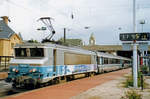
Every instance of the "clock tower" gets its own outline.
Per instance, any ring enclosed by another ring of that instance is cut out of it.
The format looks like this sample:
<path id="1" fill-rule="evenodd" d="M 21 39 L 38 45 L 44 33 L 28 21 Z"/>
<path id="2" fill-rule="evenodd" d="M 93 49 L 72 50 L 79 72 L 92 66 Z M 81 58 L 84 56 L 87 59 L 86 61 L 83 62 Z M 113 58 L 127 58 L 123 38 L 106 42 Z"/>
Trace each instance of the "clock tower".
<path id="1" fill-rule="evenodd" d="M 95 41 L 94 34 L 92 33 L 89 39 L 89 45 L 95 45 Z"/>

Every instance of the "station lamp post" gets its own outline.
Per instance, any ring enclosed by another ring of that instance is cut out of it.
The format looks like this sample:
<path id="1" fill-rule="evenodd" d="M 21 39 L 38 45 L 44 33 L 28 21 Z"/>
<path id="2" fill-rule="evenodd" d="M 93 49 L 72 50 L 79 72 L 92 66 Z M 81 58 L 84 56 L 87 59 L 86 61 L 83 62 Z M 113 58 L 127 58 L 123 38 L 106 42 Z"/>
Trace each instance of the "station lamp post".
<path id="1" fill-rule="evenodd" d="M 140 23 L 142 27 L 141 28 L 141 32 L 143 32 L 143 25 L 145 24 L 145 20 L 141 20 Z"/>
<path id="2" fill-rule="evenodd" d="M 139 23 L 141 24 L 141 32 L 145 32 L 143 30 L 144 27 L 142 26 L 145 24 L 145 20 L 141 20 Z M 145 64 L 144 53 L 144 51 L 142 51 L 142 57 L 143 55 L 142 61 L 143 59 L 143 64 L 141 65 L 147 65 L 147 59 Z M 147 50 L 146 53 L 147 55 Z"/>

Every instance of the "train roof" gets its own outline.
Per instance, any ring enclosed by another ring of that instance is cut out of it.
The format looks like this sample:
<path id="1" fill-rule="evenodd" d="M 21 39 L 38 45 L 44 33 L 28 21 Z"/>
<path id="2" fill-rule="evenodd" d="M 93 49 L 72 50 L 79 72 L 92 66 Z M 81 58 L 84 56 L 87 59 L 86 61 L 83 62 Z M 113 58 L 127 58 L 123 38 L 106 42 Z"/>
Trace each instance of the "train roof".
<path id="1" fill-rule="evenodd" d="M 13 48 L 52 48 L 64 50 L 68 50 L 73 51 L 79 53 L 85 54 L 89 54 L 96 55 L 96 54 L 101 57 L 106 57 L 118 59 L 131 60 L 131 59 L 119 56 L 111 54 L 100 52 L 98 52 L 94 51 L 96 52 L 92 51 L 83 49 L 79 47 L 72 47 L 55 44 L 49 43 L 25 43 L 23 44 L 18 44 Z"/>
<path id="2" fill-rule="evenodd" d="M 111 54 L 107 53 L 99 52 L 96 54 L 101 57 L 106 57 L 118 59 L 131 60 L 131 59 L 124 57 Z"/>
<path id="3" fill-rule="evenodd" d="M 64 50 L 68 50 L 73 51 L 78 53 L 87 54 L 94 54 L 92 55 L 96 54 L 95 55 L 97 54 L 95 52 L 83 49 L 82 48 L 73 46 L 74 47 L 70 46 L 72 47 L 68 46 L 65 46 L 56 44 L 48 43 L 25 43 L 23 44 L 18 44 L 13 48 L 51 48 Z"/>

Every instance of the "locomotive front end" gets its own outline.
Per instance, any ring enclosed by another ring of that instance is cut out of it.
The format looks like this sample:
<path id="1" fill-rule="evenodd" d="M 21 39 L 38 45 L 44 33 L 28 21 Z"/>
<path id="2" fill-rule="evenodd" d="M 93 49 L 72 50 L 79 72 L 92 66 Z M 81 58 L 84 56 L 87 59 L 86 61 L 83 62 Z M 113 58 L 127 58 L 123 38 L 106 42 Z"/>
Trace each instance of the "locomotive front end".
<path id="1" fill-rule="evenodd" d="M 20 47 L 15 47 L 15 58 L 10 61 L 10 66 L 8 76 L 9 77 L 5 80 L 8 82 L 13 82 L 13 86 L 16 87 L 23 87 L 30 86 L 34 87 L 41 83 L 43 83 L 43 80 L 46 72 L 47 73 L 48 71 L 49 75 L 48 76 L 50 77 L 54 74 L 50 73 L 50 68 L 49 70 L 47 66 L 46 68 L 46 63 L 48 59 L 47 58 L 45 54 L 45 49 L 44 47 L 34 46 L 18 46 Z"/>

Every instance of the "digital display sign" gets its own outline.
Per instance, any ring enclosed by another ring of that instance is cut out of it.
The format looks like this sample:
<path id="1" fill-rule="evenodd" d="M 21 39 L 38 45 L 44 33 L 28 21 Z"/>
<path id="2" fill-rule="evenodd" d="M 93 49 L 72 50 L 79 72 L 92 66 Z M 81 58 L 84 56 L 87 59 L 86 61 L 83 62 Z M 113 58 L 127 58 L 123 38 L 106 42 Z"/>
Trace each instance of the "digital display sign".
<path id="1" fill-rule="evenodd" d="M 120 36 L 120 40 L 123 41 L 149 41 L 150 39 L 150 33 L 121 33 Z"/>

